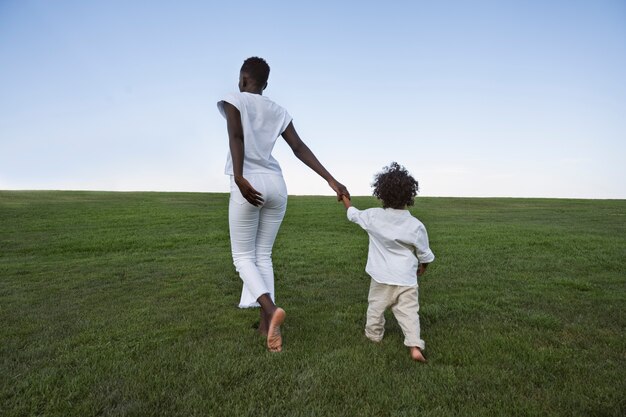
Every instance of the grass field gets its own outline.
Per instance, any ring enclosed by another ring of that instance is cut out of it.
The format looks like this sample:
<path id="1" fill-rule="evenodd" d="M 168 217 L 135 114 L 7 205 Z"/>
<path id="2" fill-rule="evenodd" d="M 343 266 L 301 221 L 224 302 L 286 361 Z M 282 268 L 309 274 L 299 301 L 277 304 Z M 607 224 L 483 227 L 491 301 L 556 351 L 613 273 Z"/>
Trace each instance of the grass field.
<path id="1" fill-rule="evenodd" d="M 345 209 L 331 197 L 292 197 L 274 252 L 278 304 L 287 310 L 284 353 L 269 354 L 253 328 L 259 311 L 236 309 L 241 285 L 230 261 L 226 194 L 189 193 L 18 192 L 0 191 L 0 416 L 621 416 L 626 415 L 626 201 L 586 200 L 418 198 L 412 212 L 426 224 L 436 259 L 420 282 L 421 322 L 428 364 L 411 363 L 397 322 L 389 315 L 386 336 L 381 345 L 369 342 L 362 336 L 369 280 L 364 271 L 367 251 L 367 234 L 345 219 Z M 353 204 L 361 209 L 378 205 L 373 197 L 354 197 Z"/>

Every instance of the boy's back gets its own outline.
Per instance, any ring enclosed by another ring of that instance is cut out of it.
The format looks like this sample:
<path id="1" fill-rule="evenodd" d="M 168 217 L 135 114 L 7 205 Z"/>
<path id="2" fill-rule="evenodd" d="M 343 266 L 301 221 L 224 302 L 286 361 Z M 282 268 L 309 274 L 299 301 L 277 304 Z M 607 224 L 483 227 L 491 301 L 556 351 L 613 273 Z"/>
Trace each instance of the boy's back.
<path id="1" fill-rule="evenodd" d="M 348 220 L 358 224 L 369 233 L 369 242 L 368 257 L 366 272 L 375 280 L 380 283 L 391 285 L 411 286 L 417 283 L 417 275 L 418 261 L 422 263 L 431 263 L 434 259 L 434 255 L 429 247 L 427 233 L 423 224 L 406 209 L 380 208 L 373 208 L 361 211 L 351 206 L 347 212 Z"/>

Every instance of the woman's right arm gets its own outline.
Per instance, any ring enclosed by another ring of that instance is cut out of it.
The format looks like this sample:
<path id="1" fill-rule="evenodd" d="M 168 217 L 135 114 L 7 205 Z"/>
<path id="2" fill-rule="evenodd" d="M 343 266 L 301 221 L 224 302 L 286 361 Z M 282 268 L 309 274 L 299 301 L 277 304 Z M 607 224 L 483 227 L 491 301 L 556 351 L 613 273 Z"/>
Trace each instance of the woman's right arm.
<path id="1" fill-rule="evenodd" d="M 244 136 L 240 113 L 238 109 L 230 103 L 223 101 L 223 107 L 226 117 L 229 140 L 229 145 L 233 166 L 233 171 L 234 179 L 244 198 L 251 204 L 255 206 L 260 206 L 263 202 L 261 194 L 256 190 L 252 186 L 243 176 L 244 144 Z"/>

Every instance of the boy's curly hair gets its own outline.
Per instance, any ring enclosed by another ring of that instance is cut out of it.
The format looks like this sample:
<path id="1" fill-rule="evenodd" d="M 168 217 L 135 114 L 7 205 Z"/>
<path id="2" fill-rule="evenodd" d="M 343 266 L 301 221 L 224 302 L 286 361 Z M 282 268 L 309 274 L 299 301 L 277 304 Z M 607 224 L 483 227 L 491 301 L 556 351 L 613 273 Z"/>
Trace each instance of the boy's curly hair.
<path id="1" fill-rule="evenodd" d="M 267 62 L 263 58 L 257 57 L 250 57 L 245 60 L 241 67 L 240 72 L 245 72 L 261 86 L 265 85 L 269 77 L 270 72 L 270 68 Z"/>
<path id="2" fill-rule="evenodd" d="M 383 170 L 375 175 L 372 187 L 374 186 L 373 195 L 382 201 L 383 208 L 388 208 L 401 209 L 406 206 L 412 206 L 414 203 L 414 198 L 417 194 L 418 190 L 418 181 L 413 178 L 405 168 L 396 162 L 392 162 L 389 166 L 384 167 Z"/>

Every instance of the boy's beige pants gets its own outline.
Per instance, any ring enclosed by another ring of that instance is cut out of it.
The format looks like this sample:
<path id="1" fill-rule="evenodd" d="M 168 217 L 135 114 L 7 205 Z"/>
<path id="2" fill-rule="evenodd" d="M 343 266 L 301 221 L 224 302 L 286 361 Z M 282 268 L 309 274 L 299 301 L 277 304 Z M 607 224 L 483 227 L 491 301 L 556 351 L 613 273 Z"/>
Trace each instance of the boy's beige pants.
<path id="1" fill-rule="evenodd" d="M 404 344 L 409 347 L 416 346 L 423 350 L 425 349 L 425 343 L 420 337 L 420 333 L 418 293 L 418 286 L 398 286 L 378 283 L 372 278 L 368 298 L 367 320 L 365 330 L 365 334 L 371 341 L 380 342 L 384 335 L 384 328 L 385 322 L 384 313 L 387 308 L 390 307 L 403 332 L 405 337 Z"/>

